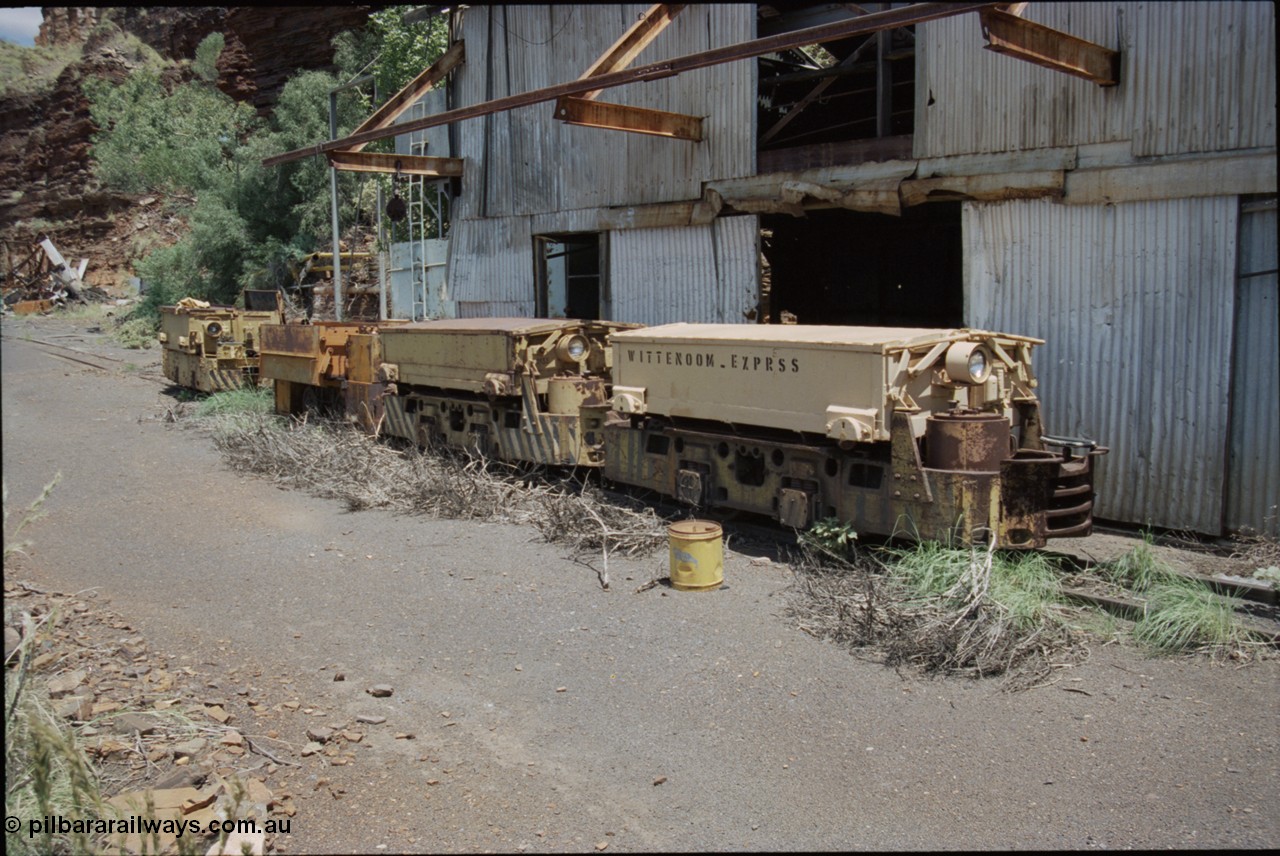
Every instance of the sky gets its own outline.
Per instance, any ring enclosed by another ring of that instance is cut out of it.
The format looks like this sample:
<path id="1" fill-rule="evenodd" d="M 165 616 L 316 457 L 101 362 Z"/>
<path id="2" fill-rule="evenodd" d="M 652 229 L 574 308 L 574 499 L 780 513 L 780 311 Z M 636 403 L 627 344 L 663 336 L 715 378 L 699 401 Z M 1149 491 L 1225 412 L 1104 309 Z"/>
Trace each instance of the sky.
<path id="1" fill-rule="evenodd" d="M 0 12 L 0 41 L 5 41 L 24 46 L 32 46 L 42 20 L 41 7 L 1 7 Z"/>

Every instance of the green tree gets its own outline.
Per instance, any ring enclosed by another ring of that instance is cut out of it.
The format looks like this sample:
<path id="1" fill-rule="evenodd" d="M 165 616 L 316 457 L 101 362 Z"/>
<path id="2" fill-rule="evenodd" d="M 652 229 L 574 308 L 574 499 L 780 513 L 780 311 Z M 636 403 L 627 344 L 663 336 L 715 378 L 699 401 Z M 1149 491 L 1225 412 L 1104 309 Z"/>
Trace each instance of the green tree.
<path id="1" fill-rule="evenodd" d="M 197 48 L 192 80 L 167 89 L 159 72 L 142 68 L 120 84 L 99 80 L 86 83 L 91 115 L 100 130 L 92 140 L 98 177 L 107 185 L 127 192 L 164 194 L 173 213 L 188 220 L 190 231 L 178 244 L 151 252 L 136 268 L 150 289 L 142 310 L 156 317 L 159 307 L 189 296 L 231 304 L 243 287 L 272 287 L 286 284 L 291 263 L 330 239 L 331 223 L 328 164 L 322 158 L 311 158 L 271 168 L 262 167 L 263 158 L 329 138 L 329 94 L 340 85 L 366 72 L 374 75 L 383 99 L 395 93 L 437 58 L 446 46 L 447 26 L 441 15 L 407 26 L 403 21 L 404 6 L 374 12 L 365 31 L 335 38 L 337 75 L 316 71 L 300 73 L 284 85 L 270 119 L 263 121 L 250 106 L 238 103 L 216 89 L 216 62 L 224 41 L 221 34 L 210 35 Z M 367 177 L 339 173 L 340 225 L 355 223 L 372 198 Z M 369 94 L 352 88 L 338 95 L 338 134 L 347 134 L 372 110 Z"/>

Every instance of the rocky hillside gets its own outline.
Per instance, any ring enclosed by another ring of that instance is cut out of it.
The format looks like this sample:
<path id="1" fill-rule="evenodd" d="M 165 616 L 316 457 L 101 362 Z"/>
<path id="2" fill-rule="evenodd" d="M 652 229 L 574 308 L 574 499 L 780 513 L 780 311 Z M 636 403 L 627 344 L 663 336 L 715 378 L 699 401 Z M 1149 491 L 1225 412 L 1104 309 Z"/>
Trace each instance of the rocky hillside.
<path id="1" fill-rule="evenodd" d="M 121 287 L 133 257 L 146 248 L 130 238 L 144 231 L 152 244 L 178 238 L 182 225 L 162 217 L 163 200 L 114 193 L 101 188 L 93 177 L 89 153 L 90 137 L 96 130 L 81 88 L 91 76 L 121 81 L 144 61 L 147 47 L 169 63 L 168 75 L 173 83 L 186 78 L 197 46 L 210 33 L 223 31 L 227 44 L 218 62 L 220 88 L 237 99 L 253 104 L 262 115 L 268 113 L 286 79 L 299 70 L 332 68 L 332 36 L 364 25 L 373 6 L 331 6 L 327 7 L 46 7 L 35 50 L 2 44 L 5 73 L 0 91 L 0 271 L 25 258 L 41 234 L 49 236 L 67 259 L 89 258 L 86 283 L 107 288 Z"/>

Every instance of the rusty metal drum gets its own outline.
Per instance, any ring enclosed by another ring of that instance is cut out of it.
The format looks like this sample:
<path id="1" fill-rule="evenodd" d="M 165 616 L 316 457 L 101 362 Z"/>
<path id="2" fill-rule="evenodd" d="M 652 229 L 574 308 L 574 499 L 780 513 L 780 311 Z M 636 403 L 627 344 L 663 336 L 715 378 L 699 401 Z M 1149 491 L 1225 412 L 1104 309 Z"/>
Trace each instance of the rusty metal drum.
<path id="1" fill-rule="evenodd" d="M 1001 414 L 980 412 L 958 409 L 948 413 L 931 415 L 926 422 L 926 466 L 932 469 L 955 471 L 998 472 L 1002 461 L 1011 456 L 1011 437 L 1009 420 Z"/>

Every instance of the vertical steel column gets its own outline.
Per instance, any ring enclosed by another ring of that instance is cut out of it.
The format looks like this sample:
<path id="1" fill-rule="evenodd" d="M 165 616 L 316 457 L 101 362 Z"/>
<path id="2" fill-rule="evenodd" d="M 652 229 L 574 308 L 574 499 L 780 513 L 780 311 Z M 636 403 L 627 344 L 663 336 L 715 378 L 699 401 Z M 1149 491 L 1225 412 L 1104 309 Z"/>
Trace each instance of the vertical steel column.
<path id="1" fill-rule="evenodd" d="M 331 166 L 330 172 L 332 243 L 332 268 L 335 320 L 343 321 L 340 250 L 340 237 L 337 169 Z M 337 139 L 337 128 L 336 105 L 338 88 L 329 92 L 329 112 L 330 140 Z"/>

